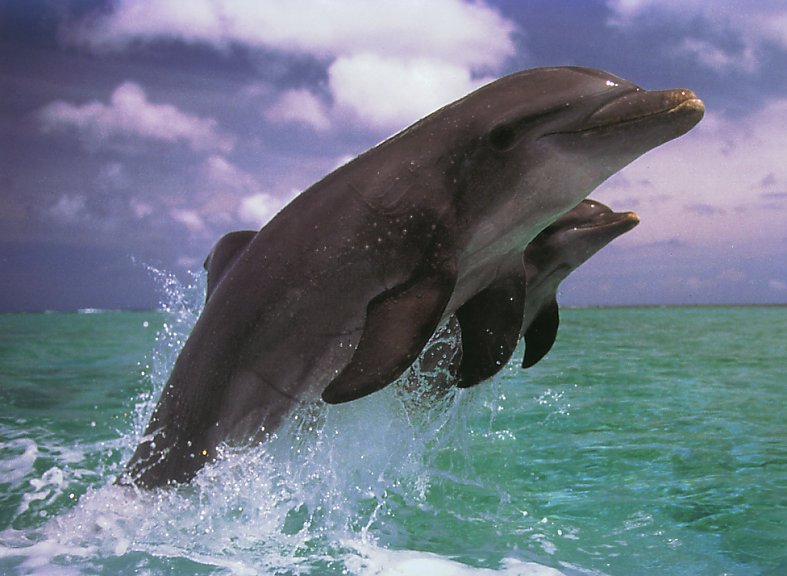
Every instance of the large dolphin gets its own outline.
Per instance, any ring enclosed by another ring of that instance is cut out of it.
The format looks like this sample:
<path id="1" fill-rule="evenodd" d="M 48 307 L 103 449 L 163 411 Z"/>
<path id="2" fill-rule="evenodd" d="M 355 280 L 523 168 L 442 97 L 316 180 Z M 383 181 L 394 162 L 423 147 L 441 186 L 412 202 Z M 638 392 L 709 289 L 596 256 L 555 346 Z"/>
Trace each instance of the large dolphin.
<path id="1" fill-rule="evenodd" d="M 502 267 L 549 224 L 576 205 L 600 183 L 645 152 L 688 131 L 703 117 L 703 103 L 689 90 L 648 91 L 605 72 L 585 67 L 529 69 L 500 79 L 435 112 L 325 177 L 298 196 L 252 238 L 236 237 L 227 250 L 221 240 L 208 266 L 212 268 L 211 291 L 200 317 L 179 356 L 144 435 L 119 481 L 149 487 L 188 481 L 207 461 L 212 461 L 221 442 L 263 441 L 298 404 L 320 398 L 330 403 L 351 401 L 387 386 L 414 361 L 439 325 L 495 282 Z"/>
<path id="2" fill-rule="evenodd" d="M 640 221 L 635 212 L 615 212 L 596 200 L 586 199 L 538 234 L 521 255 L 514 255 L 489 288 L 467 301 L 441 329 L 419 357 L 419 366 L 425 374 L 413 374 L 414 379 L 426 376 L 431 392 L 445 392 L 450 386 L 469 387 L 493 376 L 507 364 L 522 337 L 526 344 L 522 367 L 529 368 L 541 360 L 551 348 L 556 339 L 559 322 L 557 295 L 559 285 L 568 275 L 614 239 L 634 228 Z M 419 383 L 408 382 L 411 389 Z"/>

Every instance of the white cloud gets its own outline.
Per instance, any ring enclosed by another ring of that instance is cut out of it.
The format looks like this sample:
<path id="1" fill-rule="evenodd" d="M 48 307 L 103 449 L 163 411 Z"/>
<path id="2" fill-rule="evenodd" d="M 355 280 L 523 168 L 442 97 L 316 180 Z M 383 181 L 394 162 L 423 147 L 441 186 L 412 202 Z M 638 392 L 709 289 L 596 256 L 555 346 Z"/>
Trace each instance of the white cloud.
<path id="1" fill-rule="evenodd" d="M 297 194 L 295 190 L 282 194 L 267 189 L 260 183 L 257 177 L 219 155 L 212 155 L 204 160 L 195 174 L 194 193 L 188 197 L 189 204 L 175 207 L 169 211 L 171 217 L 185 226 L 194 236 L 207 236 L 230 227 L 250 226 L 259 228 L 272 217 Z M 135 206 L 145 214 L 145 205 Z"/>
<path id="2" fill-rule="evenodd" d="M 148 203 L 135 198 L 133 198 L 128 202 L 132 212 L 137 219 L 143 219 L 150 215 L 154 213 L 154 208 Z"/>
<path id="3" fill-rule="evenodd" d="M 731 1 L 711 2 L 704 0 L 607 0 L 607 5 L 612 11 L 612 24 L 624 27 L 635 27 L 649 21 L 656 15 L 674 18 L 684 22 L 699 18 L 706 23 L 706 32 L 713 36 L 720 38 L 732 33 L 740 45 L 736 48 L 714 44 L 706 38 L 690 38 L 676 47 L 676 51 L 691 55 L 707 66 L 720 71 L 735 69 L 751 72 L 758 68 L 757 54 L 765 44 L 776 44 L 787 50 L 787 4 L 770 0 L 751 0 L 743 4 Z"/>
<path id="4" fill-rule="evenodd" d="M 340 57 L 329 68 L 329 83 L 338 106 L 350 108 L 363 121 L 382 127 L 403 127 L 486 83 L 491 79 L 474 79 L 470 71 L 463 66 L 427 58 L 411 59 L 394 58 L 372 53 L 367 53 L 348 57 Z"/>
<path id="5" fill-rule="evenodd" d="M 355 158 L 357 156 L 349 154 L 345 154 L 337 158 L 333 166 L 334 170 L 339 168 L 345 165 Z"/>
<path id="6" fill-rule="evenodd" d="M 151 103 L 142 88 L 133 82 L 125 82 L 117 87 L 112 93 L 109 104 L 94 101 L 81 105 L 60 101 L 52 102 L 39 111 L 39 118 L 45 130 L 64 128 L 73 128 L 84 134 L 94 143 L 102 143 L 111 137 L 130 137 L 167 142 L 185 142 L 196 151 L 218 150 L 227 153 L 234 147 L 234 138 L 220 132 L 214 119 L 205 119 L 182 112 L 175 105 Z"/>
<path id="7" fill-rule="evenodd" d="M 244 198 L 241 200 L 238 211 L 238 215 L 243 222 L 260 226 L 266 222 L 280 209 L 281 205 L 279 201 L 271 195 L 264 193 L 259 193 Z"/>
<path id="8" fill-rule="evenodd" d="M 55 220 L 62 223 L 73 223 L 86 216 L 86 198 L 82 195 L 77 194 L 75 195 L 63 194 L 54 205 L 49 208 L 49 215 Z"/>
<path id="9" fill-rule="evenodd" d="M 238 210 L 238 216 L 243 222 L 255 227 L 260 228 L 274 216 L 293 198 L 300 192 L 296 190 L 292 190 L 289 195 L 283 198 L 273 196 L 266 193 L 259 193 L 243 198 L 240 203 Z"/>
<path id="10" fill-rule="evenodd" d="M 193 234 L 202 234 L 206 229 L 206 225 L 204 220 L 197 210 L 190 209 L 172 209 L 170 212 L 171 217 L 185 226 Z"/>
<path id="11" fill-rule="evenodd" d="M 275 122 L 294 122 L 310 126 L 319 131 L 323 131 L 330 127 L 330 122 L 327 109 L 317 96 L 305 89 L 285 91 L 265 114 L 267 118 Z"/>
<path id="12" fill-rule="evenodd" d="M 120 0 L 111 13 L 80 22 L 71 31 L 71 37 L 96 49 L 121 49 L 137 43 L 173 39 L 189 43 L 202 43 L 221 49 L 231 45 L 239 45 L 313 57 L 329 66 L 333 97 L 342 110 L 349 110 L 363 121 L 388 128 L 399 127 L 467 92 L 479 84 L 478 78 L 495 70 L 516 50 L 512 38 L 516 26 L 483 2 L 458 0 L 375 2 L 364 0 L 282 2 L 275 0 L 240 1 L 220 0 L 191 0 L 186 10 L 180 2 L 154 0 Z M 267 114 L 275 120 L 301 122 L 320 130 L 327 128 L 329 110 L 310 92 L 298 90 L 283 94 Z"/>
<path id="13" fill-rule="evenodd" d="M 181 2 L 156 0 L 120 0 L 110 14 L 86 20 L 72 30 L 72 38 L 99 48 L 122 47 L 136 41 L 149 41 L 174 38 L 185 42 L 209 44 L 220 48 L 235 44 L 266 48 L 321 57 L 329 57 L 373 51 L 408 57 L 418 57 L 428 54 L 435 58 L 461 63 L 471 67 L 495 65 L 514 52 L 510 35 L 514 29 L 513 24 L 483 2 L 464 2 L 460 0 L 431 0 L 427 3 L 416 0 L 402 0 L 384 3 L 362 0 L 281 2 L 277 0 L 238 1 L 234 0 L 191 0 L 186 9 Z"/>
<path id="14" fill-rule="evenodd" d="M 236 217 L 239 203 L 242 198 L 265 193 L 264 188 L 255 176 L 230 162 L 226 158 L 214 155 L 206 159 L 202 164 L 200 171 L 199 196 L 205 199 L 202 204 L 202 210 L 205 215 L 214 218 L 220 214 L 232 218 Z"/>
<path id="15" fill-rule="evenodd" d="M 676 47 L 676 51 L 688 54 L 707 67 L 721 71 L 735 68 L 748 72 L 754 72 L 759 64 L 753 45 L 746 45 L 739 51 L 732 53 L 712 44 L 711 42 L 694 38 L 688 38 Z"/>
<path id="16" fill-rule="evenodd" d="M 210 155 L 201 165 L 201 171 L 203 178 L 213 194 L 224 191 L 228 191 L 234 193 L 244 193 L 246 194 L 258 191 L 260 186 L 256 178 L 251 174 L 243 170 L 230 162 L 224 157 L 217 155 Z"/>
<path id="17" fill-rule="evenodd" d="M 204 160 L 199 170 L 199 181 L 197 185 L 197 192 L 192 199 L 196 204 L 202 217 L 208 222 L 221 224 L 222 226 L 236 222 L 239 218 L 245 220 L 239 216 L 239 208 L 244 198 L 265 193 L 263 187 L 255 176 L 232 163 L 222 156 L 214 155 Z"/>

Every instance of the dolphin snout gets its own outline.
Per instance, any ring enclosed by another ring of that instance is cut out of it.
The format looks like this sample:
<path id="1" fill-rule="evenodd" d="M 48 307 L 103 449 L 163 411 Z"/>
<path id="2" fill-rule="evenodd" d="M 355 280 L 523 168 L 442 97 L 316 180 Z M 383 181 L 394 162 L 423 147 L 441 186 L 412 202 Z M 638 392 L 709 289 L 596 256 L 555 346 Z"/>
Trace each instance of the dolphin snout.
<path id="1" fill-rule="evenodd" d="M 695 123 L 699 121 L 704 113 L 704 105 L 694 92 L 688 89 L 677 89 L 658 91 L 646 91 L 638 88 L 633 90 L 626 92 L 601 106 L 589 116 L 582 130 L 584 130 L 620 124 L 671 112 L 679 112 L 687 115 Z"/>

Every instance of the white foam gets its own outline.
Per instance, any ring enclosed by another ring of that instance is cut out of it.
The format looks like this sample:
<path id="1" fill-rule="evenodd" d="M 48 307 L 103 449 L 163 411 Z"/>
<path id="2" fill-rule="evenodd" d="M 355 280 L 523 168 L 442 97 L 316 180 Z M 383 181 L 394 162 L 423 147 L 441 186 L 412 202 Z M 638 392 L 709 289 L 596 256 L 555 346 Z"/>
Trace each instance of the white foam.
<path id="1" fill-rule="evenodd" d="M 92 547 L 66 544 L 53 539 L 45 539 L 35 542 L 31 542 L 27 533 L 11 529 L 0 532 L 0 559 L 22 558 L 19 567 L 19 572 L 33 576 L 67 576 L 78 575 L 81 571 L 73 567 L 59 566 L 54 562 L 56 558 L 67 556 L 73 558 L 88 558 L 94 555 L 95 551 Z"/>
<path id="2" fill-rule="evenodd" d="M 0 460 L 0 484 L 15 484 L 27 476 L 33 473 L 33 466 L 39 454 L 38 445 L 32 439 L 26 438 L 17 438 L 7 442 L 5 447 L 13 452 L 22 450 L 21 454 L 4 460 Z"/>
<path id="3" fill-rule="evenodd" d="M 45 514 L 45 508 L 53 503 L 56 499 L 62 495 L 67 485 L 63 470 L 55 466 L 50 468 L 39 478 L 30 479 L 29 483 L 33 490 L 22 495 L 22 499 L 15 515 L 20 516 L 26 513 L 34 502 L 40 502 L 41 512 Z"/>
<path id="4" fill-rule="evenodd" d="M 364 542 L 346 544 L 358 551 L 359 555 L 346 560 L 347 565 L 353 574 L 360 576 L 420 576 L 424 575 L 435 576 L 565 576 L 561 571 L 540 564 L 509 558 L 504 559 L 498 569 L 482 568 L 470 566 L 449 558 L 432 553 L 409 550 L 389 550 Z"/>

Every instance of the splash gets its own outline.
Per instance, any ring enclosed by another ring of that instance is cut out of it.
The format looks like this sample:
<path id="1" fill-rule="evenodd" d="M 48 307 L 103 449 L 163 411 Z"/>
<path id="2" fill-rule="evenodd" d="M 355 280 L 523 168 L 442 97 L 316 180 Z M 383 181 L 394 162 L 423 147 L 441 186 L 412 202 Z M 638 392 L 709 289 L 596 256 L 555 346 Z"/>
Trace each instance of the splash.
<path id="1" fill-rule="evenodd" d="M 204 273 L 189 271 L 189 281 L 185 284 L 174 274 L 148 265 L 146 267 L 156 283 L 161 294 L 160 309 L 167 317 L 156 337 L 150 361 L 142 372 L 143 377 L 150 386 L 138 395 L 134 404 L 132 429 L 135 435 L 134 441 L 127 443 L 128 453 L 124 454 L 126 460 L 138 443 L 149 420 L 177 357 L 203 308 L 207 280 Z"/>
<path id="2" fill-rule="evenodd" d="M 7 530 L 0 539 L 0 557 L 22 557 L 16 568 L 20 573 L 41 574 L 108 570 L 131 572 L 158 566 L 161 571 L 255 574 L 418 574 L 425 565 L 444 573 L 556 574 L 514 559 L 503 560 L 498 568 L 475 569 L 451 559 L 412 550 L 407 521 L 414 512 L 432 510 L 434 490 L 444 493 L 475 481 L 469 447 L 473 418 L 488 412 L 492 419 L 494 387 L 465 391 L 450 386 L 450 369 L 457 343 L 456 329 L 437 333 L 430 351 L 396 382 L 380 392 L 351 403 L 333 406 L 318 402 L 300 407 L 266 444 L 251 447 L 222 449 L 216 462 L 202 469 L 190 484 L 160 491 L 136 491 L 111 485 L 119 466 L 104 465 L 105 479 L 79 497 L 79 501 L 34 530 Z M 162 309 L 166 316 L 143 376 L 146 389 L 135 398 L 128 428 L 118 438 L 123 463 L 136 446 L 176 358 L 203 307 L 205 276 L 195 273 L 187 284 L 179 281 L 174 275 L 150 268 L 163 293 Z M 75 479 L 54 468 L 39 478 L 27 504 L 68 494 Z M 28 469 L 37 452 L 35 445 L 19 444 L 17 460 Z"/>

